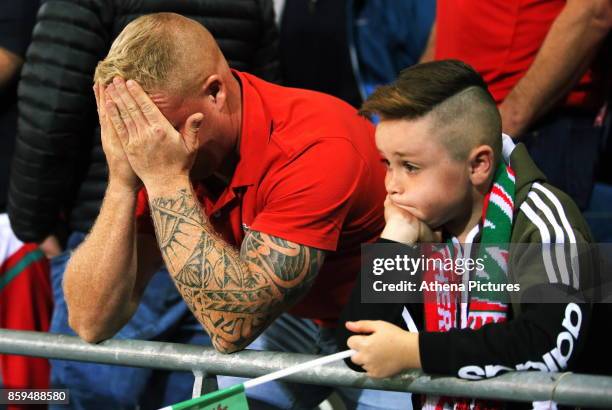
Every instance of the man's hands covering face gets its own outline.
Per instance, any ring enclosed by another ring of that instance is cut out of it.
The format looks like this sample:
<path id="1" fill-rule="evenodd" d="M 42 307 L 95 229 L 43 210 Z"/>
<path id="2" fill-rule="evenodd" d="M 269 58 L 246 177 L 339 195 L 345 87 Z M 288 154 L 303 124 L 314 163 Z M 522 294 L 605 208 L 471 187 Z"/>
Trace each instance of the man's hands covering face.
<path id="1" fill-rule="evenodd" d="M 99 83 L 94 84 L 94 91 L 101 130 L 101 140 L 103 148 L 107 161 L 109 169 L 109 182 L 119 187 L 133 191 L 137 191 L 142 184 L 140 180 L 133 170 L 124 151 L 124 148 L 116 133 L 106 109 L 106 105 L 109 98 L 105 91 L 105 87 Z"/>
<path id="2" fill-rule="evenodd" d="M 113 130 L 134 173 L 140 178 L 147 188 L 154 184 L 165 184 L 175 178 L 188 177 L 191 168 L 195 160 L 199 145 L 197 136 L 203 117 L 201 113 L 192 114 L 187 120 L 182 134 L 176 131 L 141 87 L 133 80 L 125 81 L 117 76 L 110 85 L 104 90 L 106 94 L 105 111 Z M 117 146 L 112 145 L 113 151 Z M 111 165 L 109 160 L 109 169 Z"/>

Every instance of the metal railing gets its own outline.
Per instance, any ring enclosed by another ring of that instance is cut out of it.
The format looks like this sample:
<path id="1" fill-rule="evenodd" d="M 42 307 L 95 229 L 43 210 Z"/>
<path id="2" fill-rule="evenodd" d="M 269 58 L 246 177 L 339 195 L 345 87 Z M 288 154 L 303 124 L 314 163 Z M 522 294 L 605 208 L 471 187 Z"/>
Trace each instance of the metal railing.
<path id="1" fill-rule="evenodd" d="M 0 353 L 108 364 L 194 372 L 196 379 L 193 392 L 197 394 L 216 388 L 214 375 L 225 375 L 253 378 L 316 358 L 316 356 L 301 354 L 247 350 L 227 355 L 216 352 L 214 348 L 171 343 L 135 340 L 110 340 L 97 344 L 88 344 L 76 337 L 45 333 L 0 329 Z M 507 373 L 494 378 L 478 381 L 470 381 L 449 377 L 438 377 L 426 375 L 420 371 L 409 371 L 389 379 L 373 379 L 350 369 L 341 361 L 286 377 L 284 381 L 331 386 L 341 386 L 451 396 L 457 396 L 526 402 L 552 400 L 559 404 L 586 407 L 612 408 L 612 377 L 564 373 L 520 372 Z"/>

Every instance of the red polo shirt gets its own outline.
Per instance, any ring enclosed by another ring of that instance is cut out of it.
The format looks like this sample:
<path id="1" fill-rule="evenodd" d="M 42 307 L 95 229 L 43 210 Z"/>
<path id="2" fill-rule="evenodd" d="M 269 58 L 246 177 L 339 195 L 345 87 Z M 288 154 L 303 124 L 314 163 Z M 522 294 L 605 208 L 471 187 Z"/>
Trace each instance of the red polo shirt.
<path id="1" fill-rule="evenodd" d="M 360 268 L 360 244 L 374 241 L 384 226 L 383 205 L 385 195 L 384 182 L 385 171 L 374 143 L 374 127 L 366 120 L 358 116 L 355 109 L 337 98 L 317 92 L 278 86 L 248 74 L 234 71 L 241 84 L 242 96 L 242 128 L 239 152 L 239 160 L 229 186 L 215 199 L 202 183 L 195 184 L 197 194 L 207 215 L 218 232 L 230 243 L 239 247 L 248 229 L 258 231 L 298 243 L 328 251 L 323 265 L 311 290 L 290 312 L 302 317 L 314 319 L 325 325 L 334 325 L 342 308 L 346 303 Z M 153 232 L 145 196 L 141 194 L 137 211 L 140 231 Z"/>

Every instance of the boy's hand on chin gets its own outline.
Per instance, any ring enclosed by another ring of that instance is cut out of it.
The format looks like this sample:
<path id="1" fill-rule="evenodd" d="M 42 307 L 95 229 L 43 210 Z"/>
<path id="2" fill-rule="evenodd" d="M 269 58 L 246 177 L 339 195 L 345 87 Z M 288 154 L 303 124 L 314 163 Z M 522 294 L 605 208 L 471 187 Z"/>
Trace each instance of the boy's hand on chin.
<path id="1" fill-rule="evenodd" d="M 381 234 L 382 238 L 410 245 L 420 242 L 438 242 L 442 239 L 439 231 L 434 231 L 425 223 L 407 211 L 397 206 L 388 195 L 384 203 L 385 209 L 385 215 L 386 225 Z"/>

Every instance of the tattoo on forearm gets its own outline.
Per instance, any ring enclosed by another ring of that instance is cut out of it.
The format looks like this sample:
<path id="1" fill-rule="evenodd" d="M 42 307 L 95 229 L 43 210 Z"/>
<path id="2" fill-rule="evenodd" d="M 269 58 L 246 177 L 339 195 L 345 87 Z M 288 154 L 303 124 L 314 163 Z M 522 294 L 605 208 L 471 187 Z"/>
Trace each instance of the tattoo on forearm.
<path id="1" fill-rule="evenodd" d="M 295 303 L 310 287 L 324 259 L 323 251 L 255 231 L 249 232 L 243 241 L 240 252 L 228 244 L 215 233 L 203 214 L 200 205 L 191 190 L 181 190 L 175 196 L 152 198 L 150 202 L 152 217 L 162 255 L 179 291 L 194 314 L 207 330 L 216 348 L 222 351 L 233 351 L 244 347 L 260 333 L 281 311 Z"/>

